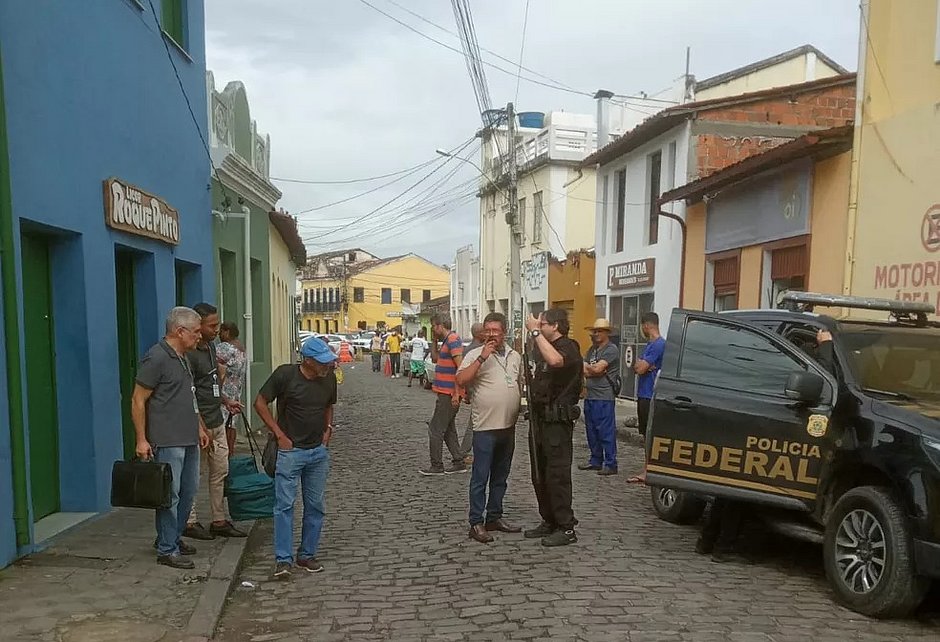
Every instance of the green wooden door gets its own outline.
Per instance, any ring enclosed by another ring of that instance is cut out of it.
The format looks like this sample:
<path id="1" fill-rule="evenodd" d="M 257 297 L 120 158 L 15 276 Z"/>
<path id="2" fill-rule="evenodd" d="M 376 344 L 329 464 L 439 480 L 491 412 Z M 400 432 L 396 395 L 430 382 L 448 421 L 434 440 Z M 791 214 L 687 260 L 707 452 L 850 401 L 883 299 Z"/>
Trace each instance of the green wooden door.
<path id="1" fill-rule="evenodd" d="M 137 367 L 138 355 L 136 306 L 134 280 L 135 260 L 133 254 L 126 252 L 117 252 L 115 256 L 117 325 L 118 350 L 122 421 L 122 432 L 125 458 L 130 458 L 135 454 L 136 438 L 131 412 L 131 403 Z"/>
<path id="2" fill-rule="evenodd" d="M 29 447 L 31 495 L 34 521 L 58 511 L 60 506 L 59 481 L 58 417 L 56 390 L 54 327 L 49 240 L 41 235 L 23 234 L 21 243 L 22 259 L 24 323 L 26 366 L 27 412 L 29 431 Z"/>

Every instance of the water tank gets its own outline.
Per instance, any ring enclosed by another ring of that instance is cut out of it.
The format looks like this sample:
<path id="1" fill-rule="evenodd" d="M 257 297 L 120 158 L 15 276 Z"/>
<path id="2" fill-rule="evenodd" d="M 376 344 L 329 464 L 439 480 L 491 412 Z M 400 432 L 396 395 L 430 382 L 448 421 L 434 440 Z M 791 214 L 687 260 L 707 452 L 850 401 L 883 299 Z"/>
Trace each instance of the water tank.
<path id="1" fill-rule="evenodd" d="M 525 128 L 530 128 L 541 129 L 544 125 L 545 114 L 542 112 L 520 112 L 518 114 L 519 126 Z"/>

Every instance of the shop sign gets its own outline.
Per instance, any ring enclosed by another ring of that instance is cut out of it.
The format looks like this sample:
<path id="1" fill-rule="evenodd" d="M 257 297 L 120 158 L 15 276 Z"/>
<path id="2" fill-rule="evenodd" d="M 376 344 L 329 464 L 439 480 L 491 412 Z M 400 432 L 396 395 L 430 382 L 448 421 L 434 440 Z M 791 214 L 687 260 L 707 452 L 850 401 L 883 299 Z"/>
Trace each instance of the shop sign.
<path id="1" fill-rule="evenodd" d="M 104 183 L 104 199 L 105 221 L 107 226 L 116 230 L 161 241 L 171 245 L 178 245 L 180 238 L 178 211 L 158 197 L 117 178 L 109 178 Z"/>
<path id="2" fill-rule="evenodd" d="M 646 287 L 653 287 L 655 279 L 655 258 L 647 258 L 608 266 L 608 289 L 628 289 Z"/>
<path id="3" fill-rule="evenodd" d="M 386 313 L 386 316 L 390 318 L 398 318 L 402 317 L 402 312 L 396 311 L 391 311 Z"/>
<path id="4" fill-rule="evenodd" d="M 905 301 L 927 302 L 935 306 L 935 313 L 940 314 L 940 263 L 935 254 L 940 248 L 940 204 L 935 204 L 926 211 L 920 225 L 919 234 L 924 253 L 902 262 L 887 262 L 875 265 L 873 280 L 874 291 L 878 295 Z"/>

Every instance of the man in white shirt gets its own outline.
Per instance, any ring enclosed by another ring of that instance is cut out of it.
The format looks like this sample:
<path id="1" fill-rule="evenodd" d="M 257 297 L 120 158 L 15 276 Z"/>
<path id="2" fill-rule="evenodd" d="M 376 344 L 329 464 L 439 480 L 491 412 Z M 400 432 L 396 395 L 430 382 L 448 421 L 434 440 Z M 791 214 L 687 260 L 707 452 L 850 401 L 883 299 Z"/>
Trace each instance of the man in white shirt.
<path id="1" fill-rule="evenodd" d="M 489 313 L 484 320 L 485 343 L 467 354 L 461 363 L 456 378 L 457 385 L 470 390 L 473 431 L 473 460 L 469 493 L 469 537 L 481 543 L 493 542 L 491 532 L 520 533 L 522 528 L 512 526 L 503 520 L 503 502 L 514 451 L 515 427 L 521 408 L 522 383 L 524 370 L 521 356 L 505 343 L 506 317 L 499 313 Z"/>
<path id="2" fill-rule="evenodd" d="M 430 347 L 426 338 L 427 332 L 426 328 L 422 327 L 419 331 L 416 337 L 412 340 L 411 347 L 410 367 L 408 374 L 408 387 L 412 387 L 412 382 L 414 378 L 419 378 L 419 383 L 426 374 L 425 357 Z"/>

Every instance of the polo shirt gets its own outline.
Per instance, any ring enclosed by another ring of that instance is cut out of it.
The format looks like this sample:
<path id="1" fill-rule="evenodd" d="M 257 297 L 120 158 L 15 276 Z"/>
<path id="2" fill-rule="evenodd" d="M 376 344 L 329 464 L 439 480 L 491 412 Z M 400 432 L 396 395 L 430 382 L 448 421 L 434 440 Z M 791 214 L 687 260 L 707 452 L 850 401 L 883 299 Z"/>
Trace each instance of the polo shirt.
<path id="1" fill-rule="evenodd" d="M 326 409 L 337 402 L 337 379 L 332 371 L 326 376 L 309 379 L 301 372 L 299 364 L 285 364 L 278 367 L 271 375 L 258 393 L 269 403 L 277 401 L 277 424 L 291 440 L 295 449 L 311 449 L 321 445 L 326 426 Z"/>
<path id="2" fill-rule="evenodd" d="M 521 405 L 520 381 L 523 371 L 523 363 L 521 355 L 507 346 L 503 355 L 495 352 L 481 364 L 473 381 L 468 387 L 471 394 L 471 410 L 473 431 L 499 430 L 514 427 L 519 416 Z M 462 371 L 468 368 L 481 356 L 483 348 L 479 347 L 468 352 L 457 371 Z"/>
<path id="3" fill-rule="evenodd" d="M 192 370 L 187 357 L 179 355 L 164 339 L 150 348 L 140 361 L 135 383 L 152 392 L 146 404 L 146 436 L 152 447 L 178 447 L 199 445 L 199 417 L 196 407 Z"/>

